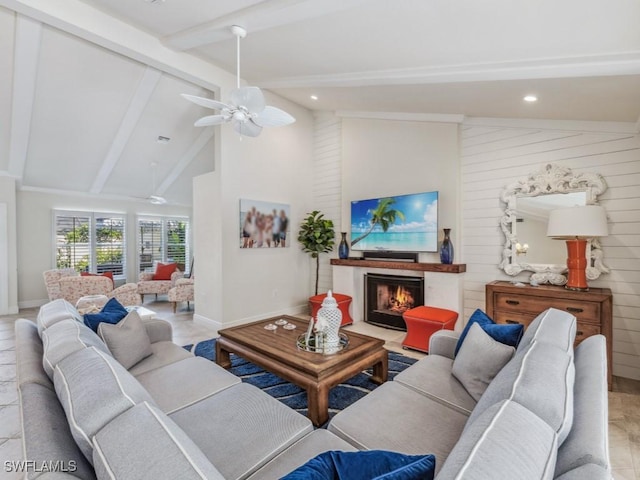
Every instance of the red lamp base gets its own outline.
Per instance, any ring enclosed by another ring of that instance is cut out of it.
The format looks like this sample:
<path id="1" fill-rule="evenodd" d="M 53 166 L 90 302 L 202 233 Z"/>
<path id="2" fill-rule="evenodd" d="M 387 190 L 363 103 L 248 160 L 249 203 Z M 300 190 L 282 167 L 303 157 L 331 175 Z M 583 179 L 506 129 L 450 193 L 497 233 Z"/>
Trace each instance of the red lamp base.
<path id="1" fill-rule="evenodd" d="M 586 253 L 586 249 L 587 241 L 580 239 L 571 239 L 566 240 L 568 257 L 567 259 L 568 277 L 565 287 L 566 289 L 579 291 L 588 291 L 589 289 L 587 284 L 586 271 L 587 264 Z"/>

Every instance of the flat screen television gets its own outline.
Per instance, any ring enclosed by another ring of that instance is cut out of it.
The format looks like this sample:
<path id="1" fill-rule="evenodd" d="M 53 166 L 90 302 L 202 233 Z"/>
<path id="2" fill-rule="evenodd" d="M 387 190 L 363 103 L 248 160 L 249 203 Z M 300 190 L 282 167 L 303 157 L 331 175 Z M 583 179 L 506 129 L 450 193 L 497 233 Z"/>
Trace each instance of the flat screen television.
<path id="1" fill-rule="evenodd" d="M 437 252 L 438 222 L 438 192 L 436 191 L 353 201 L 351 203 L 351 250 L 360 251 Z"/>

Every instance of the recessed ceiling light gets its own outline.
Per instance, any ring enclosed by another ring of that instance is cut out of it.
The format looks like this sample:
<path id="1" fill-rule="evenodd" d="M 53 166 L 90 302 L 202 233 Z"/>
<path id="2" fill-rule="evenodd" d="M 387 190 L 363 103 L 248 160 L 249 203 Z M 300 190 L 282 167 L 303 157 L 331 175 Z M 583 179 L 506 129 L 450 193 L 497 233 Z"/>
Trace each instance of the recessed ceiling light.
<path id="1" fill-rule="evenodd" d="M 532 103 L 537 101 L 538 100 L 537 96 L 533 95 L 527 95 L 523 97 L 523 100 L 526 102 Z"/>
<path id="2" fill-rule="evenodd" d="M 310 98 L 315 101 L 319 100 L 318 99 L 318 96 L 316 95 L 311 95 Z"/>
<path id="3" fill-rule="evenodd" d="M 157 141 L 159 143 L 165 144 L 169 142 L 170 140 L 170 138 L 165 136 L 158 136 Z"/>

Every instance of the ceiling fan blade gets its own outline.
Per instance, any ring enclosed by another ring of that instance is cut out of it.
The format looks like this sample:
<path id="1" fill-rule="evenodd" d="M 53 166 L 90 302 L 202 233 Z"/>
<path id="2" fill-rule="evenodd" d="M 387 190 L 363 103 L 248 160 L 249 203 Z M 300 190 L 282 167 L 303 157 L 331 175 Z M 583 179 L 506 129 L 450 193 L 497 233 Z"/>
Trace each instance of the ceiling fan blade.
<path id="1" fill-rule="evenodd" d="M 246 108 L 251 113 L 259 113 L 263 111 L 265 107 L 265 100 L 262 91 L 257 87 L 241 87 L 232 91 L 230 97 L 231 104 L 237 107 L 242 106 Z"/>
<path id="2" fill-rule="evenodd" d="M 234 122 L 233 125 L 234 130 L 241 135 L 251 137 L 256 137 L 262 132 L 262 127 L 256 124 L 250 120 L 245 122 Z"/>
<path id="3" fill-rule="evenodd" d="M 225 109 L 230 109 L 231 107 L 221 102 L 214 100 L 202 97 L 195 96 L 187 94 L 179 94 L 184 98 L 198 105 L 208 108 L 220 110 Z"/>
<path id="4" fill-rule="evenodd" d="M 193 124 L 197 127 L 202 127 L 221 124 L 227 121 L 231 118 L 229 115 L 221 114 L 217 114 L 219 115 L 214 115 L 202 117 Z"/>
<path id="5" fill-rule="evenodd" d="M 295 122 L 295 118 L 283 110 L 270 106 L 266 106 L 264 110 L 256 116 L 254 120 L 256 124 L 265 127 L 275 127 L 288 125 Z"/>

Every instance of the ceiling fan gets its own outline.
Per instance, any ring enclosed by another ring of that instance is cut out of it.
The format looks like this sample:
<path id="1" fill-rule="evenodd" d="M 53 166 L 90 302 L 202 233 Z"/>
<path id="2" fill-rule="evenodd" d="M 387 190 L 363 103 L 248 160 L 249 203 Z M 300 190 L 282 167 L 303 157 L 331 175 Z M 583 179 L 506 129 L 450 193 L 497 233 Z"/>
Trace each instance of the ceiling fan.
<path id="1" fill-rule="evenodd" d="M 152 194 L 144 198 L 146 200 L 155 205 L 163 205 L 167 203 L 167 200 L 163 196 L 155 194 L 156 190 L 156 174 L 158 163 L 154 161 L 150 164 L 152 171 L 152 179 L 153 185 Z"/>
<path id="2" fill-rule="evenodd" d="M 260 88 L 252 86 L 240 87 L 240 40 L 246 36 L 247 32 L 243 27 L 235 25 L 231 27 L 231 32 L 237 37 L 237 88 L 231 91 L 229 104 L 210 99 L 186 94 L 180 94 L 186 99 L 198 105 L 220 111 L 218 114 L 203 117 L 195 122 L 194 126 L 202 127 L 232 122 L 234 130 L 241 135 L 252 137 L 257 137 L 261 132 L 263 127 L 271 127 L 284 126 L 295 122 L 295 118 L 283 110 L 265 104 L 264 96 Z"/>

